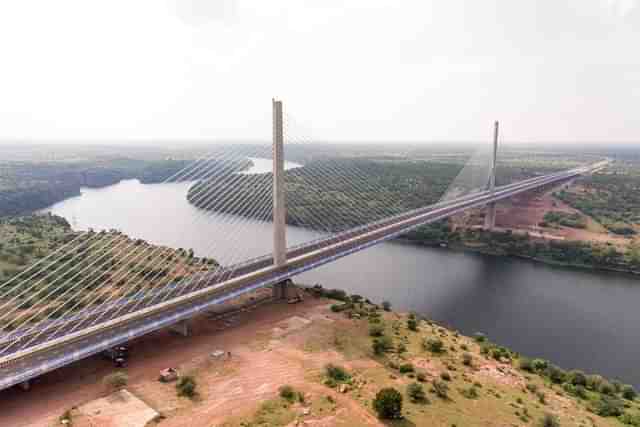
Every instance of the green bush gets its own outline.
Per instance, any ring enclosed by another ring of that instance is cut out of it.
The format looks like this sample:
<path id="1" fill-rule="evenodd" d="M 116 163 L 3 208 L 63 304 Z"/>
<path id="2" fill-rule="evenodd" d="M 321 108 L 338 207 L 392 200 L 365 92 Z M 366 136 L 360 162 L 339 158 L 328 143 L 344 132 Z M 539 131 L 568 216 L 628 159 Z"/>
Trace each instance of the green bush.
<path id="1" fill-rule="evenodd" d="M 393 343 L 390 337 L 386 336 L 382 336 L 382 337 L 374 339 L 372 343 L 372 348 L 375 355 L 381 355 L 388 351 L 390 351 L 393 347 Z"/>
<path id="2" fill-rule="evenodd" d="M 338 289 L 331 289 L 333 290 L 328 290 L 325 294 L 327 298 L 341 301 L 345 302 L 349 301 L 349 297 L 347 295 L 345 291 Z"/>
<path id="3" fill-rule="evenodd" d="M 466 366 L 472 366 L 473 362 L 473 358 L 471 354 L 469 353 L 463 353 L 462 358 L 463 364 Z"/>
<path id="4" fill-rule="evenodd" d="M 383 388 L 377 393 L 375 398 L 373 401 L 373 407 L 380 419 L 398 419 L 402 417 L 402 394 L 393 388 Z"/>
<path id="5" fill-rule="evenodd" d="M 573 370 L 568 373 L 568 380 L 571 384 L 576 386 L 578 385 L 582 386 L 586 386 L 587 384 L 587 378 L 585 374 L 581 371 L 579 370 Z"/>
<path id="6" fill-rule="evenodd" d="M 279 388 L 279 395 L 284 399 L 290 401 L 294 401 L 297 395 L 297 394 L 293 387 L 289 385 L 284 385 Z"/>
<path id="7" fill-rule="evenodd" d="M 427 378 L 426 373 L 421 371 L 416 374 L 416 379 L 421 382 L 426 382 Z"/>
<path id="8" fill-rule="evenodd" d="M 616 417 L 622 415 L 624 411 L 624 405 L 622 401 L 614 397 L 606 396 L 600 396 L 602 397 L 593 403 L 592 409 L 595 413 L 601 416 L 606 417 L 612 416 Z"/>
<path id="9" fill-rule="evenodd" d="M 479 397 L 479 394 L 476 387 L 474 386 L 469 387 L 469 388 L 461 390 L 461 394 L 466 398 L 470 399 L 474 399 Z"/>
<path id="10" fill-rule="evenodd" d="M 409 330 L 413 331 L 417 331 L 418 329 L 418 323 L 416 319 L 411 319 L 410 317 L 407 321 L 407 326 Z"/>
<path id="11" fill-rule="evenodd" d="M 486 341 L 486 336 L 482 333 L 478 332 L 474 334 L 474 338 L 476 342 L 481 343 Z"/>
<path id="12" fill-rule="evenodd" d="M 410 383 L 407 387 L 407 393 L 410 398 L 413 402 L 426 402 L 427 400 L 426 394 L 422 385 L 416 382 Z"/>
<path id="13" fill-rule="evenodd" d="M 538 424 L 541 427 L 560 427 L 560 424 L 558 418 L 554 415 L 547 413 L 543 416 L 543 417 Z"/>
<path id="14" fill-rule="evenodd" d="M 566 379 L 566 375 L 565 371 L 558 367 L 554 365 L 549 365 L 545 371 L 545 375 L 554 383 L 558 384 L 562 384 Z"/>
<path id="15" fill-rule="evenodd" d="M 521 357 L 519 361 L 519 368 L 525 371 L 530 372 L 534 372 L 534 368 L 533 363 L 531 359 L 525 357 Z"/>
<path id="16" fill-rule="evenodd" d="M 407 348 L 405 344 L 403 343 L 399 343 L 396 348 L 397 353 L 401 354 L 407 352 Z"/>
<path id="17" fill-rule="evenodd" d="M 383 310 L 388 312 L 391 311 L 391 303 L 387 301 L 383 301 L 382 304 L 382 306 Z"/>
<path id="18" fill-rule="evenodd" d="M 526 386 L 526 389 L 531 392 L 534 393 L 536 392 L 538 388 L 536 384 L 532 383 L 528 383 Z"/>
<path id="19" fill-rule="evenodd" d="M 636 427 L 640 427 L 640 414 L 635 414 L 623 413 L 619 418 L 620 421 L 624 424 L 630 425 Z"/>
<path id="20" fill-rule="evenodd" d="M 437 338 L 428 338 L 430 339 L 425 339 L 423 342 L 423 348 L 428 351 L 432 353 L 437 354 L 444 352 L 444 346 L 443 341 Z"/>
<path id="21" fill-rule="evenodd" d="M 328 364 L 325 366 L 325 370 L 327 377 L 337 382 L 345 382 L 350 380 L 351 376 L 346 369 L 340 366 L 332 364 Z"/>
<path id="22" fill-rule="evenodd" d="M 626 385 L 622 387 L 622 397 L 629 400 L 634 400 L 637 395 L 637 393 L 632 385 Z"/>
<path id="23" fill-rule="evenodd" d="M 187 375 L 179 378 L 179 379 L 176 385 L 177 392 L 178 396 L 182 396 L 191 398 L 196 395 L 196 390 L 197 384 L 195 378 L 191 376 Z"/>
<path id="24" fill-rule="evenodd" d="M 615 389 L 613 385 L 609 382 L 605 380 L 603 380 L 600 384 L 598 391 L 603 394 L 608 395 L 612 395 L 615 393 Z"/>
<path id="25" fill-rule="evenodd" d="M 399 371 L 401 373 L 408 373 L 413 372 L 415 371 L 414 366 L 410 363 L 406 363 L 401 365 L 400 364 Z"/>
<path id="26" fill-rule="evenodd" d="M 600 387 L 604 380 L 603 376 L 597 375 L 588 375 L 586 379 L 587 384 L 587 388 L 593 391 L 599 391 Z"/>
<path id="27" fill-rule="evenodd" d="M 451 374 L 450 376 L 449 372 L 444 371 L 440 374 L 440 378 L 445 381 L 451 381 Z"/>
<path id="28" fill-rule="evenodd" d="M 437 396 L 443 399 L 448 399 L 448 386 L 444 381 L 438 380 L 434 380 L 433 383 L 433 389 Z"/>
<path id="29" fill-rule="evenodd" d="M 533 359 L 532 363 L 535 370 L 535 371 L 539 372 L 544 370 L 548 368 L 548 363 L 546 360 L 537 358 L 539 359 Z"/>
<path id="30" fill-rule="evenodd" d="M 373 337 L 381 337 L 384 333 L 384 326 L 381 324 L 372 324 L 369 329 L 369 335 Z"/>

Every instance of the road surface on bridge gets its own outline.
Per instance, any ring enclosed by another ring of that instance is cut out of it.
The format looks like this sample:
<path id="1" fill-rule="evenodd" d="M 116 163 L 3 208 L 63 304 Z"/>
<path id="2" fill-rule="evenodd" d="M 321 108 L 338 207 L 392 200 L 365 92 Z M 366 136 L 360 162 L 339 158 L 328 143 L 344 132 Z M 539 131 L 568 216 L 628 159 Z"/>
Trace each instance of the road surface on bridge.
<path id="1" fill-rule="evenodd" d="M 29 347 L 4 355 L 0 360 L 0 390 L 23 382 L 50 371 L 90 356 L 111 347 L 195 316 L 210 307 L 260 287 L 274 284 L 316 267 L 396 237 L 419 226 L 446 218 L 469 209 L 483 206 L 534 189 L 566 181 L 601 167 L 603 162 L 594 165 L 534 178 L 517 183 L 495 188 L 493 192 L 485 191 L 418 209 L 287 249 L 287 263 L 279 268 L 274 267 L 272 256 L 266 256 L 228 267 L 215 273 L 204 273 L 195 278 L 195 286 L 182 290 L 169 285 L 169 289 L 159 289 L 156 293 L 175 292 L 176 296 L 168 301 L 147 306 L 139 306 L 140 298 L 135 295 L 103 307 L 98 307 L 91 312 L 73 315 L 41 325 L 39 329 L 14 331 L 0 338 L 0 346 L 14 340 L 16 344 L 29 342 Z M 91 320 L 98 318 L 103 311 L 123 307 L 123 315 L 108 321 L 91 325 Z M 128 313 L 127 309 L 136 306 L 136 310 Z M 63 322 L 65 327 L 57 329 Z"/>

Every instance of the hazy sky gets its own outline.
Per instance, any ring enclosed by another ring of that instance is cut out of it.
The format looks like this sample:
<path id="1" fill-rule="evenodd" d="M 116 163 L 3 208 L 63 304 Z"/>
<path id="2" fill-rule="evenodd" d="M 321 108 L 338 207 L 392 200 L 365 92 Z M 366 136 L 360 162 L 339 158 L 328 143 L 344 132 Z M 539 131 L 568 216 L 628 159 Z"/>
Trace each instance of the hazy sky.
<path id="1" fill-rule="evenodd" d="M 308 127 L 311 137 L 339 140 L 475 140 L 489 138 L 492 120 L 500 118 L 506 139 L 529 141 L 640 141 L 640 0 L 388 0 L 317 0 L 313 1 L 245 0 L 22 0 L 0 2 L 0 139 L 71 140 L 234 138 L 270 138 L 271 97 L 282 99 L 289 114 Z"/>

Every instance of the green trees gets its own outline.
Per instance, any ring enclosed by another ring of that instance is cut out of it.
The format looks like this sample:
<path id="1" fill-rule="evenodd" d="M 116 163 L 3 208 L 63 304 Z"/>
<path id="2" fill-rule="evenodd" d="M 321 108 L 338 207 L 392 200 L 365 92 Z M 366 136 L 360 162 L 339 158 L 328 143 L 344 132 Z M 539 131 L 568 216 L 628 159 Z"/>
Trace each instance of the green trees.
<path id="1" fill-rule="evenodd" d="M 383 388 L 377 393 L 375 398 L 373 401 L 373 408 L 381 419 L 398 419 L 402 417 L 402 406 L 403 398 L 400 392 L 393 388 Z"/>

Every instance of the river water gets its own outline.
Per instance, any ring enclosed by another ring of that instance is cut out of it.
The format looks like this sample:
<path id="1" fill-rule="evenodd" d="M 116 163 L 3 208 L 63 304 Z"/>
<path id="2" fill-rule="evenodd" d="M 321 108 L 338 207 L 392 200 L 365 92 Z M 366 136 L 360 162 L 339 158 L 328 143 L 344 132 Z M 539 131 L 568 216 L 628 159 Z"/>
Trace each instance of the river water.
<path id="1" fill-rule="evenodd" d="M 396 309 L 413 310 L 458 329 L 466 334 L 482 331 L 492 340 L 529 356 L 546 358 L 565 368 L 579 368 L 589 372 L 594 372 L 640 386 L 640 370 L 636 368 L 640 358 L 640 342 L 637 328 L 640 323 L 640 280 L 626 275 L 562 269 L 523 260 L 487 256 L 435 248 L 425 248 L 392 242 L 377 246 L 301 275 L 299 282 L 339 288 L 368 297 L 374 301 L 389 300 Z M 203 213 L 186 202 L 188 183 L 143 185 L 133 179 L 103 189 L 83 189 L 81 195 L 53 205 L 48 211 L 65 217 L 75 229 L 118 229 L 135 238 L 142 238 L 153 243 L 194 249 L 196 255 L 213 257 L 223 262 L 235 261 L 230 254 L 241 252 L 243 257 L 264 255 L 270 251 L 272 234 L 270 222 L 246 221 L 242 227 L 233 227 L 234 216 Z M 289 226 L 287 238 L 290 245 L 318 238 L 318 233 Z"/>

